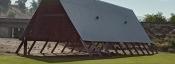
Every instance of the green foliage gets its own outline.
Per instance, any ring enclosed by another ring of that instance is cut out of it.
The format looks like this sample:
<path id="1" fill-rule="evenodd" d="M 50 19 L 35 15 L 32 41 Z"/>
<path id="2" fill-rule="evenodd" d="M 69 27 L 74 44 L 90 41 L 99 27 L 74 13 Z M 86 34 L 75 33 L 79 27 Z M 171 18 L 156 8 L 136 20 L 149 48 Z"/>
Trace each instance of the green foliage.
<path id="1" fill-rule="evenodd" d="M 172 41 L 172 47 L 175 48 L 175 41 Z"/>
<path id="2" fill-rule="evenodd" d="M 169 33 L 168 35 L 167 33 L 165 38 L 154 38 L 153 40 L 158 48 L 160 50 L 158 51 L 170 52 L 170 50 L 171 49 L 174 49 L 172 50 L 171 51 L 171 52 L 174 51 L 175 51 L 175 34 L 173 34 Z"/>
<path id="3" fill-rule="evenodd" d="M 175 48 L 175 37 L 171 39 L 170 42 L 172 48 Z"/>
<path id="4" fill-rule="evenodd" d="M 24 13 L 25 13 L 26 9 L 25 2 L 26 4 L 27 0 L 19 0 L 14 3 L 17 3 L 20 10 Z"/>
<path id="5" fill-rule="evenodd" d="M 4 13 L 8 11 L 9 7 L 9 6 L 11 3 L 11 1 L 9 0 L 0 0 L 0 13 L 3 12 Z"/>
<path id="6" fill-rule="evenodd" d="M 175 48 L 175 34 L 167 34 L 167 39 L 166 37 L 167 43 L 168 41 L 171 48 Z"/>
<path id="7" fill-rule="evenodd" d="M 172 13 L 169 21 L 170 23 L 175 24 L 175 14 Z"/>
<path id="8" fill-rule="evenodd" d="M 158 12 L 160 13 L 154 14 L 149 14 L 145 15 L 144 21 L 146 22 L 157 23 L 163 23 L 167 22 L 166 18 L 161 14 L 163 13 Z"/>
<path id="9" fill-rule="evenodd" d="M 17 15 L 13 12 L 9 12 L 8 15 L 8 17 L 13 18 Z"/>
<path id="10" fill-rule="evenodd" d="M 38 8 L 39 3 L 34 0 L 32 0 L 31 5 L 30 11 L 33 12 Z"/>

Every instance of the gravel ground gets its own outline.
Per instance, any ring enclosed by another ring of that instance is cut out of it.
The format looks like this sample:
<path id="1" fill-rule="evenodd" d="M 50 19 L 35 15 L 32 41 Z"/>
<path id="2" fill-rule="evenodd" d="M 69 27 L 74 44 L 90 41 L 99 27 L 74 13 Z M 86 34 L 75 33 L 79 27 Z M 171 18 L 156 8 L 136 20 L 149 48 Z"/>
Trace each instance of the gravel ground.
<path id="1" fill-rule="evenodd" d="M 21 42 L 20 40 L 11 38 L 0 38 L 0 51 L 1 55 L 3 53 L 14 53 L 18 47 Z M 39 53 L 45 43 L 46 42 L 38 41 L 37 41 L 31 52 L 32 53 Z M 50 53 L 54 46 L 55 46 L 56 42 L 49 42 L 45 49 L 44 49 L 43 53 Z M 58 45 L 56 49 L 55 48 L 55 53 L 60 53 L 60 52 L 63 47 L 62 45 Z M 32 41 L 29 41 L 28 44 L 28 48 L 29 50 L 31 43 L 32 45 Z M 70 49 L 65 49 L 65 53 L 68 52 L 70 52 Z M 20 51 L 21 54 L 23 50 L 22 51 L 23 47 Z"/>

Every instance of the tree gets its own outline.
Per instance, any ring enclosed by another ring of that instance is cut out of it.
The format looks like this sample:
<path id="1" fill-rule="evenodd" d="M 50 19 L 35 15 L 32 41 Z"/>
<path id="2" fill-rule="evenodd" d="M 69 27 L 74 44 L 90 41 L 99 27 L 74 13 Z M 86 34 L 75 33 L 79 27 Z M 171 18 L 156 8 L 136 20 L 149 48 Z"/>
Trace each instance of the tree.
<path id="1" fill-rule="evenodd" d="M 163 23 L 167 22 L 166 17 L 163 16 L 162 13 L 158 12 L 160 13 L 154 14 L 149 14 L 145 15 L 144 21 L 146 22 L 157 23 Z"/>
<path id="2" fill-rule="evenodd" d="M 169 21 L 170 23 L 175 24 L 175 14 L 172 13 L 170 18 Z"/>
<path id="3" fill-rule="evenodd" d="M 13 12 L 9 12 L 8 15 L 9 18 L 14 18 L 16 15 L 17 14 Z"/>
<path id="4" fill-rule="evenodd" d="M 20 10 L 24 13 L 25 13 L 26 9 L 25 2 L 26 4 L 27 0 L 19 0 L 14 3 L 17 3 Z"/>
<path id="5" fill-rule="evenodd" d="M 0 13 L 3 12 L 7 12 L 9 8 L 10 3 L 11 5 L 11 0 L 0 0 Z"/>
<path id="6" fill-rule="evenodd" d="M 38 8 L 39 3 L 34 0 L 32 0 L 31 5 L 30 11 L 33 12 Z"/>

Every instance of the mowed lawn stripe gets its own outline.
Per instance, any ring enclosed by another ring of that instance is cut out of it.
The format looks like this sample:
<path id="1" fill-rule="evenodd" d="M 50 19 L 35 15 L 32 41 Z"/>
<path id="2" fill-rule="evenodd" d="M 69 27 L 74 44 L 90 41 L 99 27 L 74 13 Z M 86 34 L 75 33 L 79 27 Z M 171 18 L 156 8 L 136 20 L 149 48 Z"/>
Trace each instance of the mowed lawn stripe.
<path id="1" fill-rule="evenodd" d="M 92 58 L 93 59 L 79 58 L 70 58 L 72 57 L 68 58 L 45 58 L 35 59 L 23 57 L 18 56 L 14 55 L 0 55 L 0 64 L 174 64 L 175 62 L 175 54 L 171 53 L 168 53 L 162 52 L 156 55 L 150 56 L 143 56 L 131 57 L 119 58 L 115 57 L 117 58 L 110 58 L 104 59 L 102 58 L 98 59 L 94 59 Z M 40 60 L 41 59 L 43 60 Z"/>

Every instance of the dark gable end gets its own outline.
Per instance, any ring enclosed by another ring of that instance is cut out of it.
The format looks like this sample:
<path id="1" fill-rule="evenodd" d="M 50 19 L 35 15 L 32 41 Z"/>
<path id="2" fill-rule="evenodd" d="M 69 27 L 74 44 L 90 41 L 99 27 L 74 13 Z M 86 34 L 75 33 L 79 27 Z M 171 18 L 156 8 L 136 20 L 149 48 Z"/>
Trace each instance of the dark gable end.
<path id="1" fill-rule="evenodd" d="M 28 39 L 26 40 L 39 41 L 65 41 L 63 42 L 67 41 L 78 42 L 80 41 L 80 37 L 77 32 L 70 20 L 61 4 L 59 1 L 60 0 L 43 0 L 40 5 L 36 12 L 35 13 L 28 26 L 22 38 L 26 37 Z"/>

